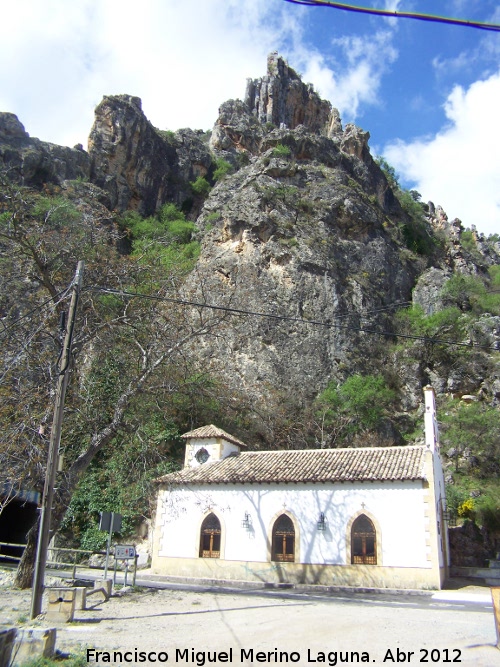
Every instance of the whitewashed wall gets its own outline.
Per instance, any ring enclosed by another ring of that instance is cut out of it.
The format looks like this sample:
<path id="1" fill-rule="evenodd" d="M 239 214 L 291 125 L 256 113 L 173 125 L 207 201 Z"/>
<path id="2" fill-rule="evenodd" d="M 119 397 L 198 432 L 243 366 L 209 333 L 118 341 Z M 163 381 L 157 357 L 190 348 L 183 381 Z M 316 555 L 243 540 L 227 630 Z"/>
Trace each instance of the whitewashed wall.
<path id="1" fill-rule="evenodd" d="M 240 447 L 223 439 L 217 438 L 191 438 L 186 447 L 184 467 L 196 467 L 201 464 L 196 460 L 196 455 L 200 450 L 205 449 L 209 455 L 207 463 L 226 458 L 232 453 L 236 453 L 240 451 Z"/>
<path id="2" fill-rule="evenodd" d="M 401 567 L 431 568 L 426 549 L 426 523 L 422 482 L 332 484 L 328 487 L 313 484 L 208 486 L 190 489 L 161 490 L 158 499 L 157 529 L 159 533 L 159 557 L 182 558 L 198 558 L 200 528 L 204 517 L 212 510 L 222 523 L 221 558 L 234 561 L 269 562 L 269 541 L 274 520 L 282 513 L 288 514 L 294 521 L 296 533 L 296 562 L 320 564 L 349 564 L 346 543 L 349 521 L 363 511 L 373 520 L 377 528 L 377 538 L 382 550 L 382 561 L 379 565 Z M 326 515 L 326 531 L 317 531 L 317 524 L 321 511 Z M 247 530 L 241 524 L 246 512 L 251 516 L 251 529 Z"/>

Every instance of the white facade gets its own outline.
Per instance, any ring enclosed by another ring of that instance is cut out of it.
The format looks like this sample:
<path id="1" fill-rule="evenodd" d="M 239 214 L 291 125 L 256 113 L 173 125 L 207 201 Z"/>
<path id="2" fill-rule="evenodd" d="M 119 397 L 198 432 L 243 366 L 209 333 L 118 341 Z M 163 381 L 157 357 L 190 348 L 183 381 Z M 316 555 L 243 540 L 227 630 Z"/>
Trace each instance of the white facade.
<path id="1" fill-rule="evenodd" d="M 201 521 L 212 511 L 220 520 L 222 529 L 221 558 L 234 561 L 268 562 L 272 526 L 277 517 L 284 513 L 292 519 L 298 537 L 296 554 L 300 563 L 346 564 L 348 560 L 348 526 L 357 515 L 364 513 L 376 524 L 381 545 L 381 565 L 398 566 L 404 561 L 407 567 L 427 567 L 427 556 L 425 541 L 421 539 L 426 530 L 424 493 L 420 482 L 384 484 L 338 484 L 329 489 L 317 488 L 313 485 L 273 485 L 247 488 L 243 485 L 236 485 L 232 488 L 202 487 L 195 489 L 165 489 L 160 492 L 158 510 L 163 517 L 158 557 L 198 558 Z M 317 524 L 322 511 L 325 516 L 325 531 L 318 530 Z M 249 519 L 249 527 L 243 525 L 246 514 Z"/>
<path id="2" fill-rule="evenodd" d="M 409 454 L 417 454 L 421 472 L 408 479 L 400 472 L 392 479 L 377 480 L 375 471 L 369 481 L 322 480 L 318 482 L 256 482 L 259 473 L 245 481 L 219 483 L 216 473 L 230 467 L 235 470 L 241 461 L 242 470 L 257 468 L 266 453 L 236 454 L 239 446 L 222 438 L 197 438 L 194 431 L 192 439 L 187 438 L 186 466 L 195 466 L 200 469 L 166 476 L 161 481 L 158 497 L 152 568 L 158 574 L 224 580 L 240 580 L 402 588 L 439 588 L 445 578 L 448 548 L 442 518 L 444 507 L 444 483 L 437 444 L 420 448 L 384 448 L 365 452 L 366 456 L 374 452 L 384 460 L 385 471 Z M 353 524 L 363 514 L 375 530 L 373 552 L 367 560 L 356 559 L 353 540 L 357 539 Z M 278 559 L 274 550 L 276 523 L 284 514 L 293 524 L 293 546 L 287 562 Z M 207 558 L 202 546 L 204 522 L 208 516 L 218 523 L 217 548 Z M 194 455 L 204 447 L 211 457 L 200 464 Z M 302 453 L 310 460 L 326 454 L 307 450 Z M 352 450 L 332 450 L 332 456 L 352 455 Z M 287 460 L 274 451 L 270 457 L 281 465 Z"/>

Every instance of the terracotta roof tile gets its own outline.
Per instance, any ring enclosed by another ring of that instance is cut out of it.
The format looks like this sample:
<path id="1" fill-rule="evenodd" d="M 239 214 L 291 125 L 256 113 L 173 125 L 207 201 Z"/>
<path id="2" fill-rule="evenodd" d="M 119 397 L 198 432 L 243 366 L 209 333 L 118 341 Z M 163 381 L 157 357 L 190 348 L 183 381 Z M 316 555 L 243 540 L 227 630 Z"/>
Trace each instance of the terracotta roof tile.
<path id="1" fill-rule="evenodd" d="M 184 484 L 218 484 L 263 483 L 318 483 L 348 481 L 396 481 L 425 479 L 424 470 L 424 460 L 426 448 L 421 446 L 405 446 L 400 447 L 273 451 L 245 452 L 231 455 L 222 460 L 192 468 L 185 468 L 181 471 L 163 476 L 157 482 L 177 485 Z"/>
<path id="2" fill-rule="evenodd" d="M 181 438 L 187 439 L 196 438 L 200 439 L 209 438 L 223 438 L 228 441 L 243 447 L 247 447 L 247 445 L 222 429 L 211 424 L 193 430 L 182 435 Z"/>

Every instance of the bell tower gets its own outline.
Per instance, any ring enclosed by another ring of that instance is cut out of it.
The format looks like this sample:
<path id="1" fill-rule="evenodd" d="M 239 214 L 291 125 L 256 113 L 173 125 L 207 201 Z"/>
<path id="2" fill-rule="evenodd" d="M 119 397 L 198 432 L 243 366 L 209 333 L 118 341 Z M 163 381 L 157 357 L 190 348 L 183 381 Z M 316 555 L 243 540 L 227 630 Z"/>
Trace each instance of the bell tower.
<path id="1" fill-rule="evenodd" d="M 213 425 L 207 425 L 186 433 L 181 436 L 186 442 L 184 467 L 196 467 L 223 459 L 231 455 L 235 455 L 239 454 L 242 448 L 246 448 L 246 445 L 233 436 Z"/>

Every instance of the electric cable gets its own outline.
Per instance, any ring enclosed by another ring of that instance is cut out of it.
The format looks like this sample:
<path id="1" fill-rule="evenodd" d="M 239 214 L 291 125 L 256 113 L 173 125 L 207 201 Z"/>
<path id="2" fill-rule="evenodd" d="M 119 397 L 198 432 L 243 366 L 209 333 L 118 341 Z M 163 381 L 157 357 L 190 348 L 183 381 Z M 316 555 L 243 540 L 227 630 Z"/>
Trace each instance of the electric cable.
<path id="1" fill-rule="evenodd" d="M 67 294 L 70 288 L 70 287 L 63 289 L 55 295 L 51 297 L 23 315 L 16 319 L 15 321 L 8 325 L 3 325 L 0 335 L 5 334 L 12 329 L 19 325 L 22 321 L 43 308 L 49 303 L 54 302 L 53 306 L 56 307 L 64 298 L 65 294 Z M 60 300 L 55 303 L 55 298 Z M 62 298 L 58 298 L 62 295 Z"/>
<path id="2" fill-rule="evenodd" d="M 356 327 L 343 324 L 339 324 L 270 313 L 264 313 L 257 311 L 251 311 L 243 309 L 191 301 L 172 297 L 164 297 L 156 295 L 150 295 L 96 286 L 88 286 L 83 289 L 99 292 L 107 293 L 128 298 L 142 298 L 198 308 L 205 308 L 213 310 L 226 312 L 235 315 L 241 315 L 273 319 L 272 320 L 293 322 L 306 325 L 320 326 L 332 329 L 336 328 L 387 337 L 409 339 L 428 343 L 480 349 L 494 351 L 498 351 L 497 347 L 486 346 L 472 342 L 464 342 L 417 335 L 375 330 L 362 327 Z"/>
<path id="3" fill-rule="evenodd" d="M 326 7 L 348 11 L 392 18 L 405 18 L 431 22 L 435 22 L 450 25 L 500 32 L 500 25 L 466 20 L 420 13 L 395 11 L 380 9 L 330 1 L 331 0 L 284 0 L 287 2 L 294 4 L 319 7 Z"/>

